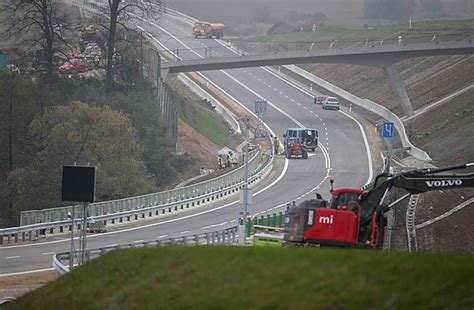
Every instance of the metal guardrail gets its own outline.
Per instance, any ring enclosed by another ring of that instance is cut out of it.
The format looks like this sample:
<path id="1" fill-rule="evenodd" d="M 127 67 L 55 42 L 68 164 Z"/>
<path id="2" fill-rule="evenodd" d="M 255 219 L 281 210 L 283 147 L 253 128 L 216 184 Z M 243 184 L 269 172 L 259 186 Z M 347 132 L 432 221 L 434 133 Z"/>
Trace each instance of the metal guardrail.
<path id="1" fill-rule="evenodd" d="M 406 214 L 406 227 L 408 243 L 408 251 L 410 252 L 414 251 L 418 251 L 416 232 L 415 221 L 416 213 L 416 209 L 420 195 L 421 194 L 414 194 L 416 195 L 411 195 L 410 198 L 407 209 Z"/>
<path id="2" fill-rule="evenodd" d="M 152 247 L 156 247 L 170 245 L 201 245 L 205 244 L 210 245 L 214 245 L 231 244 L 236 243 L 236 233 L 238 229 L 236 226 L 226 229 L 205 233 L 160 240 L 155 240 L 124 244 L 92 249 L 88 249 L 86 256 L 90 259 L 97 257 L 114 250 L 119 249 L 133 248 Z M 58 253 L 54 255 L 52 264 L 58 275 L 64 275 L 71 270 L 68 266 L 71 253 L 69 252 L 62 253 Z M 75 256 L 78 253 L 74 253 Z"/>
<path id="3" fill-rule="evenodd" d="M 201 197 L 234 185 L 240 182 L 245 178 L 244 173 L 245 173 L 244 166 L 233 170 L 228 173 L 216 178 L 191 185 L 166 191 L 127 198 L 116 200 L 93 203 L 89 205 L 89 215 L 100 220 L 100 216 L 110 214 L 141 209 L 145 210 L 150 207 L 157 206 L 168 206 L 173 203 L 191 203 L 193 198 Z M 24 226 L 41 223 L 51 223 L 68 219 L 68 212 L 72 212 L 72 206 L 63 207 L 39 210 L 31 210 L 22 212 L 21 226 Z M 249 171 L 255 171 L 261 158 L 261 149 L 257 153 L 253 153 L 249 163 Z M 0 229 L 0 235 L 4 231 Z"/>
<path id="4" fill-rule="evenodd" d="M 91 212 L 89 218 L 98 221 L 110 221 L 113 225 L 117 219 L 121 223 L 124 219 L 130 221 L 133 216 L 136 219 L 151 216 L 170 213 L 199 205 L 220 198 L 237 191 L 245 185 L 245 167 L 244 165 L 218 178 L 181 188 L 176 190 L 179 192 L 186 188 L 193 188 L 198 185 L 202 186 L 209 183 L 218 185 L 211 187 L 207 185 L 201 195 L 196 195 L 186 198 L 174 201 L 167 202 L 160 204 L 151 204 L 150 206 L 136 205 L 129 210 L 118 210 L 114 207 L 111 213 L 96 216 Z M 4 243 L 5 236 L 8 244 L 13 239 L 16 244 L 21 238 L 21 241 L 32 240 L 33 235 L 38 236 L 42 230 L 44 235 L 48 229 L 50 233 L 54 233 L 54 229 L 59 228 L 59 233 L 64 232 L 64 228 L 71 230 L 71 221 L 66 214 L 66 219 L 51 222 L 39 223 L 17 227 L 0 229 L 0 246 Z M 252 158 L 249 162 L 249 171 L 252 171 L 249 178 L 249 182 L 254 182 L 260 178 L 271 166 L 273 161 L 273 156 L 269 156 L 265 164 L 258 166 L 262 155 L 262 149 L 253 152 Z M 138 197 L 128 199 L 124 199 L 120 201 L 132 201 Z M 223 178 L 227 183 L 219 183 Z M 75 219 L 78 223 L 80 219 Z M 79 223 L 77 228 L 80 229 Z M 191 193 L 196 194 L 196 192 Z"/>

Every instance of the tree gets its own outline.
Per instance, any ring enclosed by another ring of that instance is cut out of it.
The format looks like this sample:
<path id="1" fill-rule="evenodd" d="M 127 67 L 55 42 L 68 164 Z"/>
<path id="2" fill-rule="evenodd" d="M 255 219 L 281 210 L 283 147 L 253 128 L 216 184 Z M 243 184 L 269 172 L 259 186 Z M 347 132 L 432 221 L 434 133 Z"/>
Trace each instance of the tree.
<path id="1" fill-rule="evenodd" d="M 110 93 L 115 75 L 114 68 L 114 62 L 116 53 L 116 49 L 115 49 L 117 41 L 123 39 L 118 36 L 119 31 L 129 32 L 129 22 L 137 17 L 147 17 L 157 15 L 161 7 L 161 0 L 148 0 L 136 1 L 114 0 L 108 0 L 107 14 L 109 19 L 108 26 L 106 27 L 108 31 L 107 43 L 106 66 L 106 74 L 105 87 L 106 93 Z"/>
<path id="2" fill-rule="evenodd" d="M 392 21 L 399 21 L 406 20 L 413 15 L 416 5 L 414 0 L 365 0 L 364 3 L 365 16 L 371 18 Z"/>
<path id="3" fill-rule="evenodd" d="M 58 1 L 50 0 L 6 0 L 2 7 L 2 11 L 8 13 L 6 34 L 9 36 L 20 38 L 21 44 L 35 50 L 35 57 L 44 58 L 46 70 L 47 81 L 51 81 L 54 69 L 54 54 L 57 52 L 65 53 L 65 49 L 68 45 L 64 37 L 64 33 L 67 29 L 68 16 L 60 12 Z"/>
<path id="4" fill-rule="evenodd" d="M 85 103 L 75 102 L 67 106 L 60 106 L 48 109 L 45 113 L 37 115 L 31 124 L 31 135 L 35 140 L 36 158 L 28 167 L 16 169 L 9 173 L 5 188 L 0 190 L 3 194 L 0 201 L 11 206 L 12 211 L 8 213 L 9 218 L 23 210 L 54 207 L 62 204 L 60 195 L 61 189 L 61 170 L 63 165 L 80 164 L 88 164 L 97 166 L 97 184 L 96 195 L 98 200 L 110 200 L 147 193 L 156 190 L 147 174 L 143 159 L 143 147 L 138 141 L 136 131 L 126 116 L 107 107 L 101 108 L 91 107 Z"/>
<path id="5" fill-rule="evenodd" d="M 0 146 L 0 183 L 4 182 L 8 173 L 28 163 L 31 157 L 31 141 L 28 136 L 29 125 L 33 119 L 35 114 L 40 111 L 41 107 L 38 103 L 39 93 L 38 84 L 18 74 L 0 71 Z"/>

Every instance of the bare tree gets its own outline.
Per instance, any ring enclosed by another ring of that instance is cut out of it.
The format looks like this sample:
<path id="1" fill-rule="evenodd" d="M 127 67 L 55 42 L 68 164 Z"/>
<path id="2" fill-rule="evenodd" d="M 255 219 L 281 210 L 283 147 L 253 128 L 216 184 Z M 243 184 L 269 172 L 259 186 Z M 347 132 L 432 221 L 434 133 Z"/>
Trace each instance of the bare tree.
<path id="1" fill-rule="evenodd" d="M 6 0 L 2 5 L 1 10 L 8 13 L 5 23 L 7 24 L 5 33 L 10 37 L 19 38 L 19 43 L 23 46 L 39 52 L 44 57 L 47 80 L 51 80 L 54 70 L 53 57 L 56 52 L 63 52 L 68 45 L 62 33 L 67 29 L 67 22 L 68 16 L 60 11 L 58 7 L 58 2 L 54 0 Z"/>
<path id="2" fill-rule="evenodd" d="M 108 0 L 108 12 L 109 22 L 107 28 L 108 32 L 107 45 L 107 55 L 105 89 L 107 93 L 111 91 L 114 75 L 114 61 L 115 49 L 117 41 L 126 38 L 118 36 L 118 31 L 128 32 L 132 26 L 134 28 L 134 23 L 140 22 L 145 18 L 152 16 L 156 18 L 162 6 L 161 0 Z"/>

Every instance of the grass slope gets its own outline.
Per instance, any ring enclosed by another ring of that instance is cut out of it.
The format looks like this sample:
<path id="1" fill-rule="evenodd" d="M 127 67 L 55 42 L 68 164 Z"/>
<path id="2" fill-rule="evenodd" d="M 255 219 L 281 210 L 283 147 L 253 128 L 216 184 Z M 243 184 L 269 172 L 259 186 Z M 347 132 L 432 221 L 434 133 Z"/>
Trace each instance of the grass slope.
<path id="1" fill-rule="evenodd" d="M 22 297 L 5 309 L 145 309 L 168 308 L 201 308 L 205 309 L 268 308 L 342 309 L 406 309 L 429 308 L 452 309 L 473 309 L 474 265 L 473 257 L 441 254 L 413 254 L 405 253 L 331 249 L 303 248 L 270 248 L 202 246 L 198 247 L 171 247 L 118 250 L 101 257 L 45 286 Z"/>
<path id="2" fill-rule="evenodd" d="M 179 118 L 195 129 L 201 134 L 216 144 L 221 145 L 229 145 L 230 130 L 227 124 L 213 111 L 203 105 L 198 97 L 176 79 L 170 78 L 167 85 L 172 89 L 173 94 L 178 110 Z"/>

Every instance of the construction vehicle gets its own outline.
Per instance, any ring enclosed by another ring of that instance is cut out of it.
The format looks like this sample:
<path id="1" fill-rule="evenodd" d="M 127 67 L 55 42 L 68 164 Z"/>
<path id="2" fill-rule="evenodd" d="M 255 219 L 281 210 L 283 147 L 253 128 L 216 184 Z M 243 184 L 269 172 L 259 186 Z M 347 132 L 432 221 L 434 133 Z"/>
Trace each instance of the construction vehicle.
<path id="1" fill-rule="evenodd" d="M 343 188 L 333 190 L 333 180 L 331 180 L 331 191 L 332 198 L 330 202 L 326 201 L 317 193 L 317 199 L 307 200 L 298 205 L 294 205 L 289 208 L 285 220 L 284 241 L 286 245 L 314 245 L 344 247 L 381 248 L 383 245 L 385 228 L 387 223 L 385 213 L 395 205 L 412 194 L 419 194 L 429 191 L 467 187 L 474 187 L 474 173 L 462 174 L 441 174 L 439 173 L 473 167 L 474 163 L 460 165 L 437 169 L 421 169 L 393 175 L 387 173 L 383 173 L 377 176 L 374 181 L 375 186 L 370 190 Z M 405 189 L 409 193 L 389 204 L 383 203 L 392 187 Z"/>
<path id="2" fill-rule="evenodd" d="M 314 151 L 318 144 L 318 131 L 314 129 L 310 128 L 288 128 L 286 132 L 283 136 L 284 147 L 287 158 L 292 158 L 292 156 L 300 156 L 305 160 L 308 156 L 308 151 Z"/>
<path id="3" fill-rule="evenodd" d="M 224 33 L 225 25 L 222 23 L 213 23 L 202 21 L 196 21 L 194 24 L 193 30 L 193 34 L 195 38 L 204 37 L 209 39 L 213 37 L 220 38 L 224 37 Z"/>
<path id="4" fill-rule="evenodd" d="M 85 52 L 86 46 L 90 43 L 97 43 L 97 44 L 103 52 L 105 50 L 104 39 L 103 33 L 100 30 L 97 25 L 93 24 L 84 24 L 80 26 L 80 39 L 79 44 L 81 52 Z"/>

